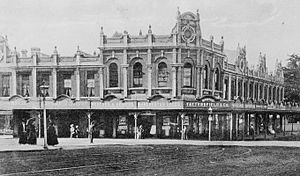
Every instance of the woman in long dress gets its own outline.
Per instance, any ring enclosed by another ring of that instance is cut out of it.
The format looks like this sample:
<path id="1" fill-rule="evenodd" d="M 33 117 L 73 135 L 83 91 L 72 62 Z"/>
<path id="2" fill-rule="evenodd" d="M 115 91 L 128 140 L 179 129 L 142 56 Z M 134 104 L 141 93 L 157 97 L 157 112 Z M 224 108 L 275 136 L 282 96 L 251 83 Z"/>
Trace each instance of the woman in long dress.
<path id="1" fill-rule="evenodd" d="M 24 121 L 22 121 L 22 122 L 19 129 L 19 144 L 26 144 L 27 142 L 27 136 L 26 129 L 26 125 Z"/>
<path id="2" fill-rule="evenodd" d="M 58 141 L 56 131 L 53 123 L 50 123 L 50 124 L 47 130 L 47 137 L 48 135 L 47 141 L 48 145 L 53 145 L 53 146 L 58 144 Z"/>

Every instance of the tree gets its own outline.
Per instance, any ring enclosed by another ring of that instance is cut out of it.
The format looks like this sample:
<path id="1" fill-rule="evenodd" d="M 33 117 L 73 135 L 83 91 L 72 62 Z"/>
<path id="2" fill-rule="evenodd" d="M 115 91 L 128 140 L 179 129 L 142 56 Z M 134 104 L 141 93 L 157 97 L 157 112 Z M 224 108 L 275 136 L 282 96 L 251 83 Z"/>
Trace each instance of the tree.
<path id="1" fill-rule="evenodd" d="M 296 54 L 291 54 L 293 55 L 289 55 L 287 66 L 283 68 L 284 73 L 285 91 L 285 97 L 287 101 L 294 102 L 300 102 L 300 56 Z"/>

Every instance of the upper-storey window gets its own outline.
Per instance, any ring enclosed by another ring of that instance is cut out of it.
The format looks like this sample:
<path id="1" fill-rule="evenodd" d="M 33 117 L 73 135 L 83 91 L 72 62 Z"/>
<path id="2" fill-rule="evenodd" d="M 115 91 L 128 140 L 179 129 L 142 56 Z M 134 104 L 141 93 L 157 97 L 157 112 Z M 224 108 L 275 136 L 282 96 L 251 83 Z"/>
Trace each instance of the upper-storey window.
<path id="1" fill-rule="evenodd" d="M 38 74 L 37 79 L 37 88 L 36 86 L 38 96 L 43 96 L 41 90 L 40 86 L 44 85 L 49 86 L 50 84 L 49 85 L 50 80 L 49 82 L 50 77 L 50 73 L 38 73 L 37 76 Z M 45 96 L 49 96 L 49 89 L 46 89 Z"/>
<path id="2" fill-rule="evenodd" d="M 88 71 L 87 74 L 87 96 L 90 97 L 94 97 L 95 95 L 95 72 L 93 71 Z"/>
<path id="3" fill-rule="evenodd" d="M 63 74 L 63 92 L 65 95 L 72 96 L 72 85 L 71 74 Z"/>
<path id="4" fill-rule="evenodd" d="M 220 90 L 220 73 L 219 68 L 216 68 L 215 71 L 215 75 L 214 73 L 215 79 L 214 77 L 215 83 L 215 90 Z"/>
<path id="5" fill-rule="evenodd" d="M 143 79 L 142 64 L 138 62 L 134 64 L 133 67 L 133 87 L 142 87 L 143 85 Z"/>
<path id="6" fill-rule="evenodd" d="M 8 75 L 2 75 L 2 80 L 1 85 L 2 83 L 1 88 L 2 88 L 1 95 L 3 97 L 9 97 L 10 95 L 10 76 Z"/>
<path id="7" fill-rule="evenodd" d="M 30 89 L 29 78 L 29 74 L 19 74 L 18 76 L 18 80 L 17 84 L 18 82 L 17 94 L 21 95 L 25 97 L 29 97 L 30 95 Z"/>
<path id="8" fill-rule="evenodd" d="M 192 87 L 192 65 L 189 63 L 185 63 L 184 66 L 184 74 L 183 79 L 184 77 L 183 84 L 184 82 L 184 87 Z"/>
<path id="9" fill-rule="evenodd" d="M 163 62 L 162 62 L 158 64 L 158 86 L 161 87 L 165 87 L 167 86 L 168 76 L 167 68 L 167 64 Z"/>
<path id="10" fill-rule="evenodd" d="M 208 89 L 209 87 L 209 69 L 207 65 L 205 65 L 204 70 L 204 89 Z"/>
<path id="11" fill-rule="evenodd" d="M 111 63 L 109 66 L 109 87 L 118 87 L 118 67 L 116 63 Z"/>

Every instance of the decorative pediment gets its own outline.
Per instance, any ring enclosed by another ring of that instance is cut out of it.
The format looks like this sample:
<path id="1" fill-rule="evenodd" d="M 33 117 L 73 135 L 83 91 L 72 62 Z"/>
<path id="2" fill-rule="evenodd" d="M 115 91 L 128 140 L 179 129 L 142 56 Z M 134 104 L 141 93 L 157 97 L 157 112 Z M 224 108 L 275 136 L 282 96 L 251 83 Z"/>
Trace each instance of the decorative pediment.
<path id="1" fill-rule="evenodd" d="M 28 97 L 24 97 L 20 95 L 14 95 L 10 97 L 9 100 L 9 101 L 13 101 L 22 100 L 27 101 L 30 99 Z"/>
<path id="2" fill-rule="evenodd" d="M 220 100 L 215 97 L 210 95 L 205 95 L 207 96 L 204 96 L 198 99 L 197 100 L 201 102 L 215 102 Z"/>
<path id="3" fill-rule="evenodd" d="M 167 100 L 169 99 L 164 96 L 160 94 L 156 94 L 154 95 L 150 96 L 152 97 L 146 98 L 150 101 L 156 101 L 163 100 Z"/>
<path id="4" fill-rule="evenodd" d="M 70 96 L 63 94 L 60 95 L 56 98 L 52 99 L 55 101 L 53 102 L 59 101 L 70 100 L 74 102 L 75 100 L 76 99 L 72 97 L 72 99 Z"/>

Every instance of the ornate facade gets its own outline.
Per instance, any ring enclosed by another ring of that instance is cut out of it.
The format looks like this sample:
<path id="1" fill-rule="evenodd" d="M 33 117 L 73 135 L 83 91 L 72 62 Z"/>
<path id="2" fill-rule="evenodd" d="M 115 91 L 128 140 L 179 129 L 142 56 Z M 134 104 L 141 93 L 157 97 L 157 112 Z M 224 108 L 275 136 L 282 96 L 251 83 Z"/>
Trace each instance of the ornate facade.
<path id="1" fill-rule="evenodd" d="M 182 14 L 178 11 L 175 26 L 168 35 L 158 35 L 154 34 L 150 25 L 146 34 L 131 35 L 127 32 L 116 33 L 111 37 L 106 36 L 102 27 L 100 31 L 100 40 L 98 51 L 92 54 L 85 53 L 78 47 L 74 56 L 66 57 L 60 55 L 56 47 L 51 55 L 43 54 L 39 48 L 32 48 L 30 53 L 23 49 L 20 54 L 16 49 L 10 50 L 6 38 L 1 38 L 0 91 L 0 112 L 3 126 L 1 130 L 10 132 L 18 136 L 18 127 L 22 120 L 32 117 L 36 117 L 36 127 L 40 134 L 42 121 L 41 116 L 42 110 L 40 85 L 49 85 L 46 95 L 47 118 L 57 124 L 58 134 L 61 138 L 69 136 L 69 127 L 71 123 L 79 125 L 82 137 L 86 136 L 85 132 L 91 119 L 97 122 L 97 137 L 132 137 L 136 126 L 143 125 L 145 137 L 172 138 L 181 138 L 184 125 L 186 127 L 190 138 L 207 139 L 208 135 L 208 117 L 212 116 L 212 139 L 232 140 L 247 136 L 250 124 L 254 124 L 257 135 L 271 131 L 282 132 L 286 121 L 285 115 L 289 113 L 298 113 L 298 106 L 284 103 L 284 81 L 281 63 L 276 63 L 276 71 L 269 75 L 266 64 L 266 55 L 259 54 L 259 63 L 256 68 L 250 68 L 247 61 L 246 48 L 238 46 L 236 50 L 225 50 L 223 38 L 216 43 L 212 35 L 209 40 L 202 38 L 199 13 L 186 12 Z M 208 112 L 208 108 L 212 108 L 212 113 Z"/>

